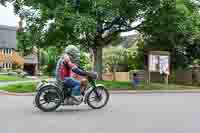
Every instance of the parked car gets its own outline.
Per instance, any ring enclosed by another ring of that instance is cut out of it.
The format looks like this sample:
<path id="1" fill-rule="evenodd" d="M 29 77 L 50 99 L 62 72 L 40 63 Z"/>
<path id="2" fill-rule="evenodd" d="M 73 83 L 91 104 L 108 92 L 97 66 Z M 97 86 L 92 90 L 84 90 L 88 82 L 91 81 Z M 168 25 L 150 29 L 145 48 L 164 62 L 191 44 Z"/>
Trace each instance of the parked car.
<path id="1" fill-rule="evenodd" d="M 7 75 L 11 75 L 16 76 L 19 74 L 17 72 L 11 71 L 7 73 L 9 74 Z"/>
<path id="2" fill-rule="evenodd" d="M 20 73 L 20 76 L 24 78 L 25 77 L 30 75 L 28 73 L 23 71 L 23 72 Z"/>

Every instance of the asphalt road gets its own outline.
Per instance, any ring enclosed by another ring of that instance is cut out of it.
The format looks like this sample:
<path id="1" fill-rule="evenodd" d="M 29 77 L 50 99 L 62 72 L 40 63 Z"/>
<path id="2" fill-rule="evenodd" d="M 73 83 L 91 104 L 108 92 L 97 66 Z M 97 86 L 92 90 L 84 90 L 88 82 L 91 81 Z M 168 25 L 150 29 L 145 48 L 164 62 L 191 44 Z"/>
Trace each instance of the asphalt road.
<path id="1" fill-rule="evenodd" d="M 116 94 L 111 96 L 111 99 L 109 103 L 104 109 L 98 110 L 94 110 L 90 109 L 87 105 L 82 105 L 78 107 L 63 107 L 59 108 L 56 112 L 46 113 L 42 112 L 37 109 L 33 107 L 32 102 L 33 97 L 28 96 L 24 97 L 10 96 L 0 95 L 0 133 L 70 133 L 200 133 L 200 94 L 138 94 L 124 95 Z"/>

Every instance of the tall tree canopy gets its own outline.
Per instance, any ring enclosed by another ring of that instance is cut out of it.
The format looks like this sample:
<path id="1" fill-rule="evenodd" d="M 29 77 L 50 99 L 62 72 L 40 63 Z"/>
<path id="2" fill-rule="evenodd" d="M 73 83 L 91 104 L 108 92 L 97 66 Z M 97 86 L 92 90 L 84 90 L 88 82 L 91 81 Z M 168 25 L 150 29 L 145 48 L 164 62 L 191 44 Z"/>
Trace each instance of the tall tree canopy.
<path id="1" fill-rule="evenodd" d="M 94 59 L 94 63 L 95 69 L 99 74 L 101 80 L 102 68 L 102 48 L 110 44 L 113 40 L 117 38 L 121 32 L 139 29 L 139 26 L 133 26 L 133 22 L 140 20 L 141 21 L 143 17 L 153 13 L 159 8 L 160 4 L 160 0 L 15 0 L 13 3 L 15 8 L 15 12 L 26 20 L 27 28 L 34 36 L 36 41 L 34 44 L 41 47 L 45 47 L 51 45 L 57 45 L 61 48 L 69 44 L 80 44 L 86 48 L 91 48 L 93 51 Z M 2 3 L 7 0 L 1 0 Z"/>
<path id="2" fill-rule="evenodd" d="M 144 49 L 146 50 L 145 52 L 152 50 L 166 50 L 171 52 L 172 60 L 172 67 L 176 69 L 180 68 L 184 68 L 188 66 L 191 62 L 190 63 L 192 56 L 193 58 L 195 51 L 192 55 L 193 47 L 195 46 L 193 45 L 198 46 L 194 44 L 194 40 L 196 40 L 196 44 L 198 41 L 198 37 L 200 29 L 199 30 L 200 26 L 199 24 L 200 20 L 199 10 L 197 6 L 190 0 L 162 0 L 160 8 L 153 14 L 146 16 L 146 20 L 147 20 L 140 30 L 143 34 L 145 39 L 145 44 Z"/>

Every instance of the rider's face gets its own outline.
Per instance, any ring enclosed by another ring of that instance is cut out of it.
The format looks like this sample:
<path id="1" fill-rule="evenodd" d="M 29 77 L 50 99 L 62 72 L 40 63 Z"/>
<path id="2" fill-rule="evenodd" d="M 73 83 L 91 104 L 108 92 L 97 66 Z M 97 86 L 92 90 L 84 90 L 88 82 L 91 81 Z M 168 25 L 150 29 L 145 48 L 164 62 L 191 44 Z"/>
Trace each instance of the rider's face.
<path id="1" fill-rule="evenodd" d="M 73 59 L 71 55 L 67 54 L 70 60 L 72 61 L 72 59 Z"/>

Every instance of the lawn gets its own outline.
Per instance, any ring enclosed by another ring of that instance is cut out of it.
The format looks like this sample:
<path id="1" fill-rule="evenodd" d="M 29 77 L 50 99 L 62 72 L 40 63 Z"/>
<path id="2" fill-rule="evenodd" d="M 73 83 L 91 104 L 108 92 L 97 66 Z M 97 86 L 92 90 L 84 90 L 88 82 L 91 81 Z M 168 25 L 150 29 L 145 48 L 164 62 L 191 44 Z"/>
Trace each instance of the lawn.
<path id="1" fill-rule="evenodd" d="M 34 92 L 36 87 L 36 83 L 22 83 L 24 84 L 19 84 L 6 86 L 2 86 L 1 85 L 0 90 L 8 91 L 9 92 L 24 93 L 30 92 Z"/>
<path id="2" fill-rule="evenodd" d="M 131 82 L 127 82 L 113 81 L 99 81 L 98 83 L 104 84 L 107 88 L 107 89 L 112 90 L 135 90 L 133 89 L 142 90 L 185 90 L 196 89 L 200 89 L 200 87 L 198 86 L 181 85 L 173 84 L 165 85 L 167 84 L 155 83 L 147 84 L 143 83 L 138 86 L 137 88 L 133 88 L 130 83 Z"/>
<path id="3" fill-rule="evenodd" d="M 179 85 L 171 84 L 169 85 L 157 83 L 153 83 L 149 85 L 146 84 L 142 84 L 136 88 L 138 91 L 143 90 L 187 90 L 196 89 L 200 89 L 200 87 Z M 35 83 L 26 83 L 22 84 L 12 85 L 0 87 L 0 90 L 5 90 L 11 92 L 23 93 L 28 92 L 34 92 L 37 84 Z M 98 81 L 98 83 L 104 84 L 108 90 L 136 90 L 132 88 L 129 82 L 125 82 L 109 81 Z"/>
<path id="4" fill-rule="evenodd" d="M 22 81 L 27 79 L 25 78 L 23 78 L 18 76 L 4 75 L 0 75 L 0 81 Z"/>

